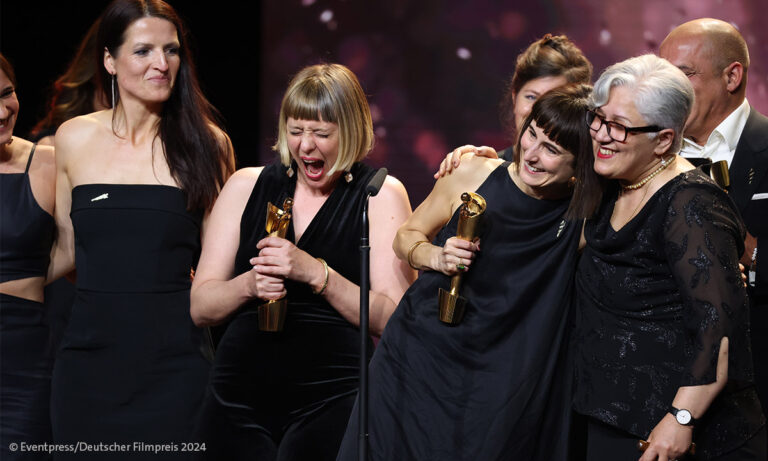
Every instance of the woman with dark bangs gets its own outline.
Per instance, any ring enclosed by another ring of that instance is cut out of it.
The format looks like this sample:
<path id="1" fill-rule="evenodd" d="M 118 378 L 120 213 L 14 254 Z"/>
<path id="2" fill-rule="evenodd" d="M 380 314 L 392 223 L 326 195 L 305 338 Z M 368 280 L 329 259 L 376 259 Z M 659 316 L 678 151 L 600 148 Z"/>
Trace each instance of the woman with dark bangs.
<path id="1" fill-rule="evenodd" d="M 582 218 L 592 215 L 600 200 L 600 185 L 592 167 L 592 141 L 585 123 L 590 87 L 580 83 L 548 92 L 538 99 L 523 124 L 514 162 L 472 156 L 462 162 L 468 164 L 439 179 L 428 197 L 399 230 L 393 247 L 400 258 L 424 272 L 406 293 L 388 324 L 370 364 L 370 450 L 371 460 L 567 460 L 570 418 L 570 368 L 564 354 Z M 463 193 L 473 191 L 486 200 L 478 239 L 470 241 L 456 238 Z M 453 275 L 464 274 L 459 294 L 468 301 L 459 324 L 445 324 L 438 317 L 438 289 L 448 291 Z M 338 458 L 344 461 L 358 459 L 357 414 L 353 412 Z"/>
<path id="2" fill-rule="evenodd" d="M 210 226 L 192 289 L 192 318 L 200 327 L 230 321 L 217 349 L 200 433 L 206 442 L 206 460 L 334 460 L 358 389 L 360 332 L 359 332 L 361 210 L 365 201 L 365 188 L 376 171 L 362 163 L 374 142 L 371 116 L 366 97 L 355 75 L 343 65 L 329 64 L 305 67 L 291 80 L 282 102 L 276 146 L 281 161 L 264 167 L 240 169 L 226 184 L 212 212 Z M 415 277 L 415 272 L 397 258 L 391 247 L 398 227 L 412 214 L 407 194 L 400 181 L 388 176 L 377 196 L 370 199 L 370 330 L 379 337 L 400 298 Z M 270 202 L 282 208 L 287 197 L 292 198 L 291 218 L 284 238 L 269 235 L 265 227 L 267 206 Z M 264 331 L 259 305 L 285 296 L 287 306 L 282 331 Z"/>
<path id="3" fill-rule="evenodd" d="M 214 110 L 199 89 L 181 21 L 175 11 L 162 0 L 113 0 L 101 17 L 96 40 L 101 66 L 100 85 L 108 93 L 112 109 L 73 118 L 61 125 L 55 136 L 57 174 L 55 213 L 58 235 L 49 272 L 49 280 L 77 268 L 77 292 L 69 323 L 54 365 L 51 405 L 54 441 L 62 443 L 162 443 L 190 441 L 196 414 L 203 397 L 209 366 L 202 353 L 202 334 L 191 322 L 189 311 L 190 273 L 199 250 L 207 213 L 233 167 L 233 151 L 228 138 L 215 122 Z M 131 451 L 109 453 L 109 459 L 136 458 L 142 455 Z M 180 458 L 180 453 L 148 453 L 153 459 Z M 80 459 L 83 455 L 70 452 L 58 455 Z"/>

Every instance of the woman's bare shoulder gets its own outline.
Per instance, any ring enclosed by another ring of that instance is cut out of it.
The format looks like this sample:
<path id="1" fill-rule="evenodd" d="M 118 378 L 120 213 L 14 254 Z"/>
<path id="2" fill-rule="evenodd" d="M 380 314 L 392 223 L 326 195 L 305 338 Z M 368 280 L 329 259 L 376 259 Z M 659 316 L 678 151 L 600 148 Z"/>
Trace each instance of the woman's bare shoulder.
<path id="1" fill-rule="evenodd" d="M 462 158 L 462 162 L 459 168 L 454 169 L 451 173 L 439 179 L 437 183 L 439 186 L 442 181 L 444 186 L 451 190 L 457 189 L 470 190 L 474 190 L 498 167 L 504 162 L 500 159 L 490 159 L 474 155 L 465 154 L 466 158 Z"/>
<path id="2" fill-rule="evenodd" d="M 56 146 L 64 146 L 79 145 L 85 143 L 90 142 L 94 136 L 104 133 L 106 129 L 111 129 L 111 110 L 107 111 L 102 111 L 75 117 L 63 123 L 57 130 L 54 138 Z"/>
<path id="3" fill-rule="evenodd" d="M 238 170 L 227 180 L 221 194 L 226 194 L 245 192 L 246 190 L 249 194 L 255 185 L 264 167 L 246 167 Z"/>

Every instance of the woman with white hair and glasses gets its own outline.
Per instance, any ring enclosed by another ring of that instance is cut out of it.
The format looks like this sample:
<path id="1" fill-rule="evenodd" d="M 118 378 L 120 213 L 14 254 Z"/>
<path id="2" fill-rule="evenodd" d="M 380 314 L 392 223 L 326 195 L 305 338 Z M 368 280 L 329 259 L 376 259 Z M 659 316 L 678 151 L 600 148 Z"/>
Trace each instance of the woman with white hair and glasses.
<path id="1" fill-rule="evenodd" d="M 576 279 L 578 305 L 573 339 L 576 353 L 575 410 L 589 417 L 587 459 L 662 461 L 677 459 L 765 460 L 765 422 L 754 390 L 746 293 L 739 274 L 738 261 L 743 248 L 744 227 L 731 199 L 710 179 L 677 154 L 681 145 L 683 127 L 693 101 L 693 90 L 685 74 L 665 60 L 648 54 L 610 66 L 596 81 L 591 110 L 586 119 L 597 146 L 593 168 L 609 182 L 597 214 L 585 224 L 586 247 L 579 262 Z"/>

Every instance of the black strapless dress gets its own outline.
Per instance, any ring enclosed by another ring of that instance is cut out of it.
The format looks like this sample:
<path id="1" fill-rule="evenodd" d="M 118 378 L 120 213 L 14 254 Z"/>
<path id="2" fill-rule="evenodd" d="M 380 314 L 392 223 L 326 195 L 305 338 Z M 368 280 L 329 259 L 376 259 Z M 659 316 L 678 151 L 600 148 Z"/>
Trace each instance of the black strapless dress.
<path id="1" fill-rule="evenodd" d="M 477 190 L 487 201 L 479 253 L 463 280 L 461 294 L 469 300 L 465 316 L 458 326 L 448 326 L 438 319 L 438 288 L 449 289 L 450 278 L 439 272 L 424 272 L 406 293 L 388 323 L 370 364 L 369 417 L 370 453 L 371 460 L 566 460 L 570 417 L 570 370 L 564 356 L 580 225 L 562 219 L 570 201 L 548 201 L 531 198 L 516 187 L 504 161 Z M 356 460 L 358 451 L 358 418 L 355 406 L 337 459 Z M 456 233 L 458 211 L 436 237 L 434 243 L 441 246 Z"/>
<path id="2" fill-rule="evenodd" d="M 151 443 L 176 444 L 179 451 L 144 452 L 133 446 L 127 451 L 92 453 L 93 459 L 183 459 L 191 453 L 181 451 L 180 443 L 191 440 L 198 410 L 203 398 L 209 367 L 201 352 L 202 334 L 192 323 L 189 313 L 190 272 L 199 254 L 202 213 L 186 211 L 186 195 L 179 188 L 156 185 L 87 184 L 72 189 L 72 219 L 75 235 L 77 279 L 77 293 L 71 316 L 54 367 L 52 390 L 52 416 L 54 440 L 61 443 Z M 63 459 L 80 459 L 88 454 L 67 452 L 56 455 Z"/>
<path id="3" fill-rule="evenodd" d="M 254 300 L 243 305 L 232 318 L 218 346 L 202 420 L 207 449 L 204 456 L 210 460 L 334 460 L 358 387 L 360 330 L 348 322 L 320 296 L 314 295 L 308 285 L 287 281 L 286 286 L 288 304 L 284 330 L 276 333 L 259 331 L 257 308 L 264 301 Z M 360 214 L 363 204 L 364 188 L 374 173 L 374 169 L 357 163 L 352 169 L 353 181 L 348 183 L 342 179 L 318 212 L 296 245 L 313 256 L 324 258 L 332 268 L 355 284 L 360 282 L 359 244 L 360 240 Z M 235 263 L 235 273 L 239 274 L 251 269 L 248 259 L 259 254 L 256 245 L 265 235 L 265 218 L 267 202 L 282 205 L 284 198 L 294 194 L 296 177 L 288 178 L 282 165 L 269 165 L 262 171 L 242 215 L 240 244 Z M 292 225 L 285 238 L 295 241 Z"/>

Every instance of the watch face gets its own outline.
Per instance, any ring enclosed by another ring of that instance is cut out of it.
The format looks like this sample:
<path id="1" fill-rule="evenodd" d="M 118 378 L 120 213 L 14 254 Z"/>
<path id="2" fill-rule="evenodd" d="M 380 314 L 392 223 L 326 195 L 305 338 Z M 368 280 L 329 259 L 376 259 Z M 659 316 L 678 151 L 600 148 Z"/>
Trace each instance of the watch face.
<path id="1" fill-rule="evenodd" d="M 689 424 L 692 419 L 692 417 L 689 411 L 684 409 L 682 410 L 678 410 L 675 416 L 678 423 L 685 425 Z"/>

